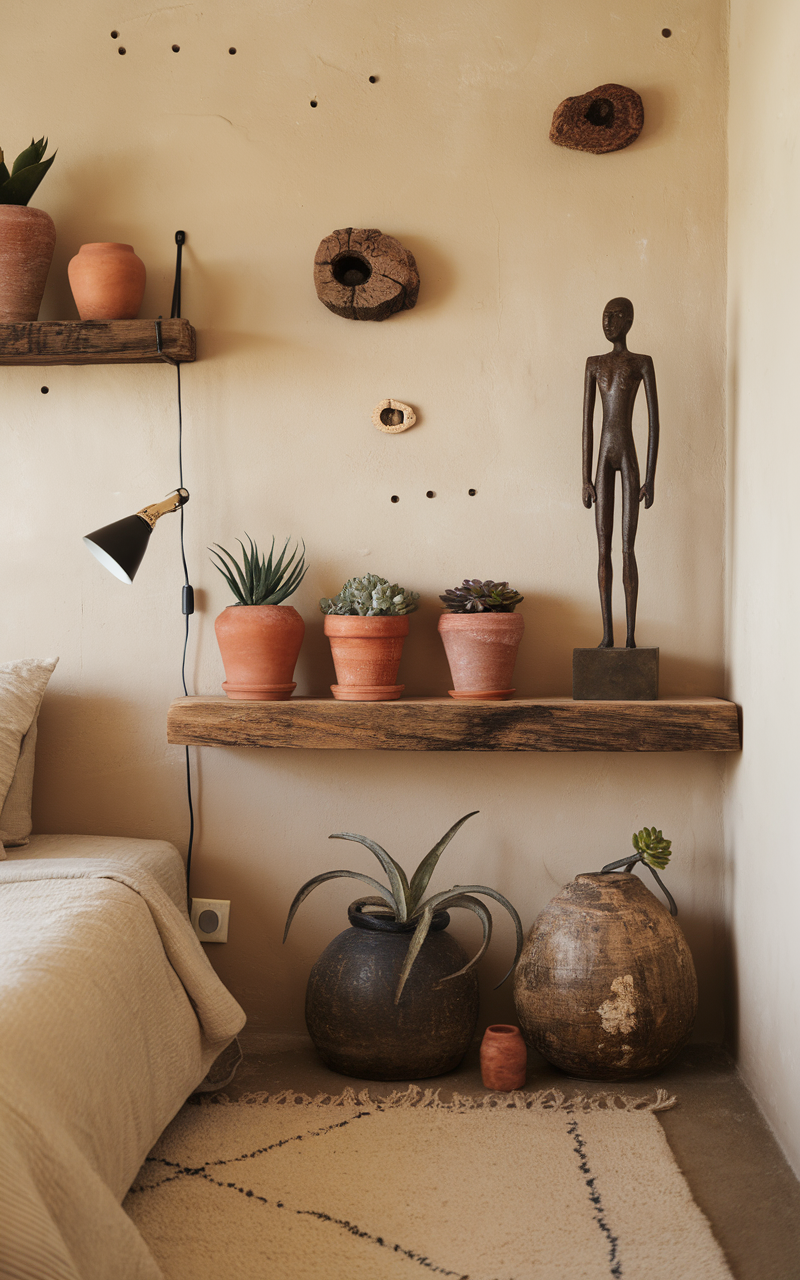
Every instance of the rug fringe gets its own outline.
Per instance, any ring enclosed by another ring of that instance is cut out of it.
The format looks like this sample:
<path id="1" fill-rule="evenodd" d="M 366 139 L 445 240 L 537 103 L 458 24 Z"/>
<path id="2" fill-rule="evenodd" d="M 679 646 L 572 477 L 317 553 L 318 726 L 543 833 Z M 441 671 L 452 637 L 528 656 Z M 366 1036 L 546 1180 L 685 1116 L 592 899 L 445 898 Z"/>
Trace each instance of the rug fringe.
<path id="1" fill-rule="evenodd" d="M 534 1092 L 491 1092 L 476 1098 L 455 1093 L 450 1102 L 440 1099 L 440 1089 L 424 1088 L 412 1084 L 403 1090 L 395 1090 L 383 1097 L 372 1097 L 369 1088 L 357 1091 L 347 1086 L 341 1094 L 320 1093 L 313 1097 L 290 1089 L 275 1093 L 260 1091 L 246 1093 L 234 1101 L 224 1094 L 201 1100 L 201 1106 L 219 1105 L 324 1107 L 377 1107 L 381 1109 L 428 1109 L 461 1112 L 485 1109 L 531 1110 L 548 1110 L 568 1113 L 578 1111 L 619 1111 L 657 1112 L 670 1109 L 676 1105 L 677 1098 L 663 1089 L 656 1089 L 655 1098 L 609 1092 L 590 1094 L 577 1093 L 567 1098 L 560 1090 L 550 1089 Z"/>

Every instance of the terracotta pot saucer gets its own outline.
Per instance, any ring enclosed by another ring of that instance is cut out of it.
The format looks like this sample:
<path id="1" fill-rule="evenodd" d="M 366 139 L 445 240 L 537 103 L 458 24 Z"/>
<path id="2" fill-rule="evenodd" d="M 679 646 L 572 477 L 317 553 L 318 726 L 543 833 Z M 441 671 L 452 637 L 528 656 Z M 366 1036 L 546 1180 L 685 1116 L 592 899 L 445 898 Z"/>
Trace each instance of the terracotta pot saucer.
<path id="1" fill-rule="evenodd" d="M 296 687 L 296 682 L 284 684 L 256 684 L 250 685 L 238 684 L 234 685 L 226 681 L 221 685 L 230 700 L 288 700 Z"/>
<path id="2" fill-rule="evenodd" d="M 394 685 L 347 685 L 333 684 L 331 688 L 335 700 L 364 701 L 379 701 L 400 699 L 405 687 L 404 684 Z"/>
<path id="3" fill-rule="evenodd" d="M 448 690 L 449 696 L 457 700 L 501 700 L 510 698 L 516 692 L 515 688 L 501 690 L 485 690 L 481 691 L 459 690 Z"/>

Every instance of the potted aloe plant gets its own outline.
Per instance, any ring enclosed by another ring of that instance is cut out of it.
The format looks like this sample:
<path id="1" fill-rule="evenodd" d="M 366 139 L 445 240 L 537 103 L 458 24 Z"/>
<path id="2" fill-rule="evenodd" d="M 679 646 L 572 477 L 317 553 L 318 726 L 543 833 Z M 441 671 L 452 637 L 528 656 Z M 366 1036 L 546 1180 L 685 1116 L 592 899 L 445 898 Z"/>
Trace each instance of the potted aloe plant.
<path id="1" fill-rule="evenodd" d="M 316 886 L 341 876 L 362 881 L 375 892 L 352 903 L 348 912 L 351 927 L 335 937 L 313 966 L 307 987 L 306 1020 L 310 1036 L 325 1064 L 346 1075 L 370 1079 L 417 1079 L 442 1074 L 458 1066 L 474 1035 L 478 1011 L 478 990 L 474 967 L 489 946 L 492 930 L 491 914 L 476 894 L 496 899 L 510 914 L 516 929 L 516 954 L 505 980 L 513 970 L 523 945 L 522 925 L 515 909 L 502 894 L 484 885 L 459 885 L 425 897 L 431 877 L 446 846 L 475 810 L 458 820 L 423 858 L 410 880 L 400 865 L 382 847 L 366 837 L 350 832 L 334 833 L 330 838 L 360 842 L 376 856 L 387 878 L 388 887 L 372 877 L 350 870 L 332 870 L 313 877 L 297 893 L 288 912 L 284 941 L 300 904 Z M 483 942 L 471 960 L 447 931 L 452 907 L 471 910 L 483 924 Z"/>
<path id="2" fill-rule="evenodd" d="M 437 626 L 446 651 L 454 687 L 449 692 L 451 697 L 464 700 L 507 699 L 516 691 L 512 686 L 514 665 L 524 629 L 524 619 L 513 611 L 524 597 L 504 581 L 465 579 L 460 587 L 448 589 L 440 598 L 446 606 Z"/>
<path id="3" fill-rule="evenodd" d="M 42 160 L 48 144 L 46 138 L 40 138 L 18 155 L 10 172 L 0 149 L 0 322 L 23 322 L 37 320 L 55 245 L 56 235 L 54 223 L 48 214 L 42 210 L 28 207 L 28 203 L 55 158 L 55 154 L 46 160 Z"/>
<path id="4" fill-rule="evenodd" d="M 396 682 L 404 640 L 409 630 L 408 614 L 417 609 L 418 595 L 373 574 L 347 580 L 336 597 L 320 599 L 320 608 L 324 615 L 324 631 L 330 640 L 337 681 L 331 688 L 334 698 L 340 700 L 377 701 L 398 699 L 405 686 Z"/>
<path id="5" fill-rule="evenodd" d="M 218 550 L 209 549 L 215 558 L 212 562 L 226 580 L 236 599 L 215 621 L 215 630 L 226 674 L 223 688 L 229 698 L 244 700 L 285 700 L 291 697 L 296 685 L 292 678 L 305 630 L 304 621 L 294 608 L 283 603 L 299 586 L 308 568 L 296 545 L 287 560 L 288 538 L 276 559 L 274 536 L 268 559 L 259 553 L 256 543 L 246 534 L 250 550 L 238 539 L 242 552 L 242 563 L 217 543 Z"/>

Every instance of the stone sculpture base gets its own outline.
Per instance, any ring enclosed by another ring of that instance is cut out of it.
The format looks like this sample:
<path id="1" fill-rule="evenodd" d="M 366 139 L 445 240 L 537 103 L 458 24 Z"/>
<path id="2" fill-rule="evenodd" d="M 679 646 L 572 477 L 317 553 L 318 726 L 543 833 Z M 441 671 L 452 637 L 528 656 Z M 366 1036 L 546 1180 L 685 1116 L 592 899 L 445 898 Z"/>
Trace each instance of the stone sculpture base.
<path id="1" fill-rule="evenodd" d="M 575 648 L 573 652 L 573 700 L 656 700 L 658 695 L 659 648 L 636 649 L 618 648 Z"/>

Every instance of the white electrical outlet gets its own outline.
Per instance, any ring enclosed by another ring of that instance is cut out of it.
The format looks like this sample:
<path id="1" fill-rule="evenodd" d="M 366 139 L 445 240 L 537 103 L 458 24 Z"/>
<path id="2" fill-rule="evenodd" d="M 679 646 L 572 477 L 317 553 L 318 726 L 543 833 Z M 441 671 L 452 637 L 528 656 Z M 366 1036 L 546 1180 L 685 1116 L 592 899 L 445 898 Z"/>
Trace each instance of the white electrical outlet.
<path id="1" fill-rule="evenodd" d="M 228 939 L 228 930 L 230 907 L 230 900 L 215 900 L 200 898 L 192 898 L 191 922 L 197 936 L 203 942 L 225 943 Z"/>

